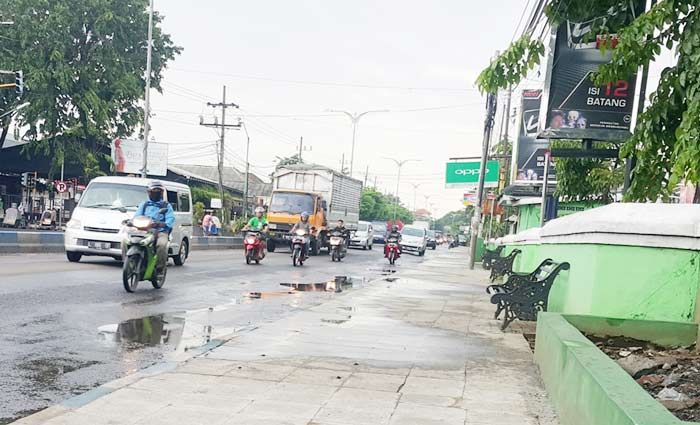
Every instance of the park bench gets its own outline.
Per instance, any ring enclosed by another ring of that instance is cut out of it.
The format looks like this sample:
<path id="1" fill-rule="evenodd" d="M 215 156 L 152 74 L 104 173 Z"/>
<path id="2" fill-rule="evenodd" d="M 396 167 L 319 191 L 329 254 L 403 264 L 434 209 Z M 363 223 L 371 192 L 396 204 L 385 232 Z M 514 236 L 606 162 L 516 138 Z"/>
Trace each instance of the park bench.
<path id="1" fill-rule="evenodd" d="M 547 258 L 530 274 L 510 274 L 506 282 L 501 285 L 490 285 L 486 292 L 492 295 L 491 302 L 497 306 L 495 319 L 504 311 L 503 323 L 500 329 L 504 330 L 516 319 L 527 321 L 535 321 L 539 311 L 546 311 L 549 292 L 558 274 L 563 270 L 569 270 L 570 266 L 568 262 L 557 263 Z"/>
<path id="2" fill-rule="evenodd" d="M 517 255 L 521 253 L 520 249 L 515 249 L 508 255 L 504 257 L 499 256 L 492 260 L 490 265 L 491 269 L 490 277 L 490 281 L 494 282 L 497 278 L 512 274 L 513 273 L 512 266 L 513 268 L 513 263 Z"/>
<path id="3" fill-rule="evenodd" d="M 482 267 L 487 270 L 491 269 L 491 264 L 496 258 L 500 257 L 502 252 L 505 247 L 504 245 L 500 245 L 493 250 L 486 249 L 482 257 Z"/>

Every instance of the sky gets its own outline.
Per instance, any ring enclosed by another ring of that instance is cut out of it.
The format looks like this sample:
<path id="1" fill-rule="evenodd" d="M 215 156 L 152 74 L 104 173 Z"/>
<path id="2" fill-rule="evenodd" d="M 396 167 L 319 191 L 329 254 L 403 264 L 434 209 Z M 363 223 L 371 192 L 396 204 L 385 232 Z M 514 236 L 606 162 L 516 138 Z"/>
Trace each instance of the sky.
<path id="1" fill-rule="evenodd" d="M 527 2 L 520 0 L 493 0 L 486 2 L 448 0 L 428 2 L 397 0 L 340 2 L 327 0 L 267 1 L 214 0 L 195 2 L 181 0 L 156 0 L 156 10 L 165 17 L 163 28 L 184 51 L 164 73 L 163 94 L 152 93 L 152 136 L 156 142 L 169 143 L 170 163 L 216 165 L 216 131 L 199 125 L 200 115 L 209 123 L 222 112 L 206 106 L 206 102 L 222 102 L 222 86 L 227 86 L 227 102 L 235 102 L 241 109 L 227 109 L 227 123 L 235 123 L 241 117 L 250 137 L 251 171 L 265 177 L 273 171 L 275 158 L 296 154 L 301 136 L 307 150 L 303 151 L 303 160 L 340 169 L 343 158 L 349 167 L 352 135 L 351 119 L 330 109 L 358 113 L 370 110 L 389 110 L 365 115 L 358 124 L 353 175 L 386 192 L 396 193 L 397 167 L 391 159 L 412 160 L 403 165 L 399 194 L 407 207 L 429 208 L 436 217 L 460 208 L 464 189 L 444 189 L 444 166 L 450 157 L 480 156 L 484 115 L 484 99 L 473 82 L 497 50 L 508 47 Z M 226 134 L 226 164 L 244 169 L 246 132 L 230 129 Z"/>

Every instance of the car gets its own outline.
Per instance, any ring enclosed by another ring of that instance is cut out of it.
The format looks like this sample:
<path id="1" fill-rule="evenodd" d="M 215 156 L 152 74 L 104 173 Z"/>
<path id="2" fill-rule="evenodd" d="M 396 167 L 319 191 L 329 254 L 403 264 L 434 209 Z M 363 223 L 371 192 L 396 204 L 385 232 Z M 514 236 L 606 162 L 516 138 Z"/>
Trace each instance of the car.
<path id="1" fill-rule="evenodd" d="M 427 247 L 432 249 L 434 251 L 437 247 L 437 240 L 435 232 L 431 230 L 427 230 Z"/>
<path id="2" fill-rule="evenodd" d="M 354 231 L 350 240 L 350 247 L 359 247 L 365 250 L 372 249 L 374 242 L 373 231 L 374 231 L 372 223 L 364 221 L 359 221 L 357 225 L 357 230 Z"/>
<path id="3" fill-rule="evenodd" d="M 384 222 L 376 221 L 371 223 L 373 227 L 373 242 L 376 243 L 384 244 L 386 236 L 387 230 L 387 224 Z"/>
<path id="4" fill-rule="evenodd" d="M 70 262 L 79 262 L 83 256 L 107 256 L 122 261 L 122 242 L 125 237 L 123 221 L 132 218 L 140 203 L 147 200 L 147 185 L 154 180 L 132 177 L 97 177 L 90 182 L 82 195 L 67 224 L 64 239 L 64 245 L 67 258 Z M 175 223 L 171 232 L 168 253 L 174 260 L 176 265 L 183 265 L 189 254 L 193 231 L 193 214 L 191 190 L 187 185 L 165 181 L 161 181 L 166 189 L 166 200 L 174 207 Z"/>
<path id="5" fill-rule="evenodd" d="M 427 249 L 427 232 L 424 228 L 411 226 L 404 226 L 401 232 L 402 236 L 401 245 L 403 252 L 412 252 L 416 253 L 420 256 L 424 255 Z"/>

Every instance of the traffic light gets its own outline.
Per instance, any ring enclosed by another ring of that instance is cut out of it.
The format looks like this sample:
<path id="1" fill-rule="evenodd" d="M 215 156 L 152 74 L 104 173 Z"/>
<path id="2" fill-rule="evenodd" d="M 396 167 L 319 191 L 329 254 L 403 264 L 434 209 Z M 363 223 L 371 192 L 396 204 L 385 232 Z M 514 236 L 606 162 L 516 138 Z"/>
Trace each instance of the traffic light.
<path id="1" fill-rule="evenodd" d="M 16 71 L 15 74 L 15 89 L 16 93 L 20 95 L 23 94 L 24 86 L 24 84 L 23 71 Z"/>
<path id="2" fill-rule="evenodd" d="M 26 173 L 22 173 L 21 178 L 21 182 L 22 186 L 27 187 L 28 187 L 29 183 L 29 173 L 25 172 Z"/>

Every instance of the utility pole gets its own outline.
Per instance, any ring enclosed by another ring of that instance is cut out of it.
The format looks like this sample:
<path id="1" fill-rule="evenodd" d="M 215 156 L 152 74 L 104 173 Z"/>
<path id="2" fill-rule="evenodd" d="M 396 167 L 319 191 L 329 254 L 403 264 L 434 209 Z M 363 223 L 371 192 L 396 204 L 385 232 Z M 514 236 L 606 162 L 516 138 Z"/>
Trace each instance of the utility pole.
<path id="1" fill-rule="evenodd" d="M 377 189 L 377 185 L 378 179 L 377 181 L 377 176 L 375 176 L 374 181 L 374 186 L 375 190 Z"/>
<path id="2" fill-rule="evenodd" d="M 143 156 L 143 166 L 141 176 L 146 179 L 148 170 L 148 148 L 150 128 L 150 92 L 151 84 L 152 62 L 153 26 L 154 4 L 154 0 L 150 0 L 148 34 L 147 54 L 146 75 L 145 100 L 144 109 L 144 133 Z"/>
<path id="3" fill-rule="evenodd" d="M 486 172 L 486 164 L 488 159 L 490 147 L 490 142 L 494 123 L 494 119 L 497 108 L 497 95 L 489 93 L 486 100 L 486 116 L 484 126 L 483 144 L 477 195 L 477 203 L 471 224 L 470 250 L 469 253 L 469 269 L 473 270 L 474 268 L 479 227 L 481 220 L 481 209 L 483 204 L 484 190 L 484 180 Z"/>
<path id="4" fill-rule="evenodd" d="M 343 152 L 341 159 L 341 174 L 346 174 L 345 171 L 345 155 Z"/>
<path id="5" fill-rule="evenodd" d="M 300 137 L 299 148 L 299 154 L 298 152 L 299 161 L 300 163 L 304 161 L 302 160 L 303 144 L 303 137 Z"/>
<path id="6" fill-rule="evenodd" d="M 417 210 L 417 190 L 421 185 L 421 183 L 411 183 L 412 186 L 414 190 L 414 199 L 413 206 L 414 214 Z"/>
<path id="7" fill-rule="evenodd" d="M 247 138 L 246 147 L 246 159 L 245 157 L 246 165 L 245 173 L 244 192 L 244 216 L 247 220 L 249 208 L 248 200 L 249 196 L 249 171 L 250 167 L 249 160 L 250 142 L 250 138 L 247 130 L 247 126 L 241 124 L 246 134 L 246 140 Z"/>
<path id="8" fill-rule="evenodd" d="M 239 129 L 243 126 L 241 123 L 230 125 L 226 125 L 226 110 L 229 108 L 240 108 L 236 103 L 226 103 L 226 85 L 223 88 L 223 93 L 222 102 L 218 103 L 214 103 L 208 102 L 207 105 L 213 108 L 221 108 L 222 112 L 221 119 L 221 123 L 205 123 L 201 117 L 200 120 L 200 125 L 220 129 L 220 136 L 218 162 L 218 182 L 222 205 L 222 218 L 225 222 L 225 202 L 223 182 L 224 152 L 225 154 L 225 134 L 227 128 Z"/>
<path id="9" fill-rule="evenodd" d="M 368 175 L 369 170 L 369 166 L 367 164 L 364 180 L 364 187 L 367 187 Z"/>
<path id="10" fill-rule="evenodd" d="M 357 126 L 361 118 L 366 115 L 370 113 L 389 112 L 389 110 L 373 110 L 367 111 L 357 114 L 342 110 L 328 110 L 328 112 L 332 112 L 341 113 L 345 114 L 351 120 L 353 127 L 352 144 L 351 148 L 350 169 L 349 174 L 352 178 L 354 167 L 354 156 L 355 148 L 356 132 Z"/>

